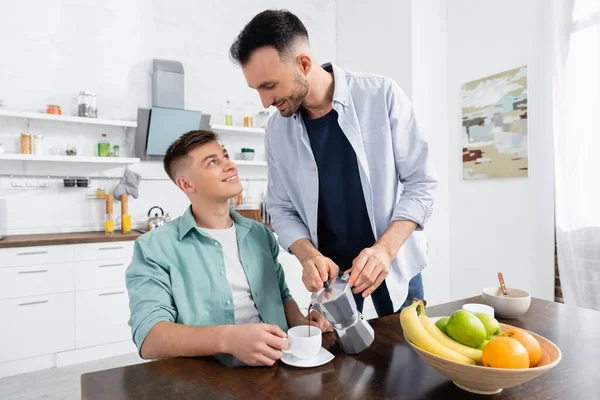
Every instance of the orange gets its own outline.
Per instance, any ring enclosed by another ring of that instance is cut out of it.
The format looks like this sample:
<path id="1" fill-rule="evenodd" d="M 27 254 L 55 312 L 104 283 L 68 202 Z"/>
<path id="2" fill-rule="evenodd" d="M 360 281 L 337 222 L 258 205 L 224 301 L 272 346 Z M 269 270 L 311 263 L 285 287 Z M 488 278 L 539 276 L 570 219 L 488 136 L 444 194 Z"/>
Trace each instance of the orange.
<path id="1" fill-rule="evenodd" d="M 493 339 L 484 347 L 482 355 L 482 363 L 484 367 L 501 368 L 510 368 L 514 369 L 527 368 L 529 367 L 529 356 L 524 346 L 516 340 L 506 337 L 498 337 Z"/>
<path id="2" fill-rule="evenodd" d="M 526 349 L 529 355 L 530 362 L 529 367 L 533 367 L 537 365 L 540 361 L 542 357 L 542 349 L 539 343 L 534 336 L 527 332 L 521 329 L 512 328 L 502 333 L 500 337 L 508 337 L 516 340 L 520 342 Z"/>

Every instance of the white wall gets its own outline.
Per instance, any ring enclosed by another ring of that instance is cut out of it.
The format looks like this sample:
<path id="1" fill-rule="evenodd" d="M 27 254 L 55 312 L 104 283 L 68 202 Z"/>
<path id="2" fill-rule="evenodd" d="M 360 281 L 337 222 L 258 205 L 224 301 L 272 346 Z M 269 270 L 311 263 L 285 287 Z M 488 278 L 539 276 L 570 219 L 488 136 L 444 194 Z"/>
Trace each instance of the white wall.
<path id="1" fill-rule="evenodd" d="M 438 184 L 434 211 L 426 227 L 426 231 L 429 244 L 429 264 L 423 273 L 425 296 L 429 305 L 450 301 L 450 288 L 451 262 L 450 258 L 449 195 L 449 175 L 448 164 L 450 156 L 449 149 L 448 109 L 447 105 L 446 42 L 446 0 L 434 0 L 428 1 L 412 0 L 412 82 L 413 102 L 417 123 L 428 138 L 432 156 L 438 176 Z"/>
<path id="2" fill-rule="evenodd" d="M 554 274 L 553 260 L 554 248 L 553 230 L 554 226 L 553 191 L 552 86 L 547 50 L 549 45 L 547 5 L 545 0 L 490 2 L 471 0 L 454 0 L 448 2 L 448 124 L 450 128 L 449 153 L 451 297 L 456 299 L 479 294 L 481 288 L 497 284 L 496 272 L 502 271 L 508 286 L 527 289 L 533 296 L 553 300 Z M 463 181 L 461 177 L 461 84 L 525 64 L 529 65 L 529 178 Z"/>
<path id="3" fill-rule="evenodd" d="M 58 3 L 37 0 L 25 2 L 5 2 L 0 13 L 0 96 L 6 108 L 35 111 L 44 111 L 46 104 L 60 104 L 65 114 L 76 114 L 76 95 L 81 89 L 97 92 L 99 117 L 136 119 L 137 107 L 148 107 L 151 103 L 151 80 L 152 58 L 180 60 L 185 68 L 185 108 L 210 113 L 217 124 L 222 118 L 222 105 L 229 99 L 237 108 L 245 101 L 252 101 L 255 113 L 261 109 L 257 94 L 248 87 L 239 68 L 229 61 L 228 48 L 243 26 L 257 13 L 268 8 L 287 8 L 298 15 L 308 28 L 314 53 L 319 59 L 336 61 L 335 21 L 336 5 L 334 0 L 313 0 L 305 2 L 256 0 L 252 1 L 236 0 L 222 2 L 190 0 L 172 2 L 156 0 L 98 1 L 65 0 Z M 0 196 L 8 199 L 8 234 L 36 232 L 102 229 L 103 207 L 100 202 L 86 200 L 86 190 L 60 188 L 59 181 L 51 182 L 51 188 L 32 190 L 13 189 L 8 178 L 0 178 Z M 77 144 L 79 151 L 91 155 L 101 132 L 106 132 L 113 143 L 123 144 L 124 135 L 121 129 L 96 129 L 38 122 L 31 122 L 30 133 L 44 133 L 46 146 L 71 143 Z M 145 213 L 150 206 L 160 204 L 176 216 L 186 208 L 187 200 L 170 181 L 142 181 L 140 199 L 131 201 L 131 213 L 135 225 L 145 221 Z M 88 169 L 60 168 L 49 165 L 26 165 L 1 162 L 0 173 L 38 172 L 83 175 L 98 171 Z M 0 118 L 0 141 L 10 151 L 16 151 L 18 136 L 25 128 L 24 121 Z M 159 163 L 145 163 L 135 168 L 148 176 L 165 176 Z M 265 176 L 265 169 L 240 167 L 240 177 Z M 113 183 L 99 180 L 93 184 L 111 189 Z M 105 172 L 110 175 L 123 173 L 119 170 Z M 262 141 L 254 141 L 253 146 L 261 146 Z M 123 153 L 132 145 L 130 140 Z"/>
<path id="4" fill-rule="evenodd" d="M 411 65 L 411 0 L 375 0 L 369 1 L 343 0 L 337 0 L 337 61 L 340 67 L 352 71 L 380 74 L 393 78 L 410 98 L 412 93 Z"/>

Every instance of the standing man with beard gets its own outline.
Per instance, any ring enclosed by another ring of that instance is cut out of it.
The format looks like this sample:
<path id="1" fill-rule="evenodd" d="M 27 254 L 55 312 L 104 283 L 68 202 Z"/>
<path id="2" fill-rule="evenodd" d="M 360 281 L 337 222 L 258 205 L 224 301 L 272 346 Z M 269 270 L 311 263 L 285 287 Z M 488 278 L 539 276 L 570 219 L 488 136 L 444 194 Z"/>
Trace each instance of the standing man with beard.
<path id="1" fill-rule="evenodd" d="M 432 211 L 434 193 L 437 183 L 426 140 L 416 125 L 411 103 L 395 82 L 387 77 L 347 72 L 332 64 L 318 65 L 311 52 L 306 28 L 296 16 L 288 11 L 268 10 L 255 16 L 243 29 L 230 49 L 230 57 L 241 66 L 248 85 L 258 91 L 264 107 L 274 106 L 280 111 L 270 119 L 266 131 L 265 143 L 269 175 L 267 206 L 281 245 L 297 257 L 303 266 L 303 282 L 309 291 L 321 290 L 324 281 L 348 272 L 358 308 L 362 311 L 364 298 L 371 294 L 378 316 L 388 315 L 398 311 L 415 297 L 423 298 L 423 286 L 420 272 L 427 264 L 427 243 L 422 230 Z"/>

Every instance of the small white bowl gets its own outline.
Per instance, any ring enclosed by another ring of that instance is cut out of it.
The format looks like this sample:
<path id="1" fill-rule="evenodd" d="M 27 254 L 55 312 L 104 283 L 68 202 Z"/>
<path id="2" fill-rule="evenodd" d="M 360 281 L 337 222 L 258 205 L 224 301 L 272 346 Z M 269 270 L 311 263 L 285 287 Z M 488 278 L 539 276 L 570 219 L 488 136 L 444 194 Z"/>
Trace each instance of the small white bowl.
<path id="1" fill-rule="evenodd" d="M 516 318 L 524 314 L 529 309 L 531 302 L 531 297 L 528 292 L 518 289 L 508 288 L 508 297 L 503 295 L 500 287 L 489 287 L 482 290 L 482 298 L 484 303 L 494 308 L 496 316 L 503 318 Z"/>
<path id="2" fill-rule="evenodd" d="M 494 315 L 494 308 L 490 306 L 484 304 L 476 303 L 463 304 L 462 309 L 470 312 L 474 314 L 483 313 L 481 314 L 486 314 L 492 317 L 493 319 Z"/>

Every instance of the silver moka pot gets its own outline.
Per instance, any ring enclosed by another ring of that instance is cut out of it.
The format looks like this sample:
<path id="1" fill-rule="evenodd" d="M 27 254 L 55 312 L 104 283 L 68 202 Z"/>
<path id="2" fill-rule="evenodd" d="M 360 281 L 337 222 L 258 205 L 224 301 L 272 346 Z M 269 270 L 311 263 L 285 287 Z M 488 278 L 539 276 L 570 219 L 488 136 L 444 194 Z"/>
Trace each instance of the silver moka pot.
<path id="1" fill-rule="evenodd" d="M 374 340 L 374 331 L 368 322 L 358 311 L 348 280 L 349 275 L 345 274 L 320 291 L 313 294 L 311 302 L 312 308 L 322 313 L 325 317 L 332 325 L 336 334 L 340 347 L 346 354 L 357 354 L 368 348 Z"/>

